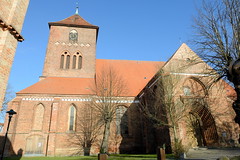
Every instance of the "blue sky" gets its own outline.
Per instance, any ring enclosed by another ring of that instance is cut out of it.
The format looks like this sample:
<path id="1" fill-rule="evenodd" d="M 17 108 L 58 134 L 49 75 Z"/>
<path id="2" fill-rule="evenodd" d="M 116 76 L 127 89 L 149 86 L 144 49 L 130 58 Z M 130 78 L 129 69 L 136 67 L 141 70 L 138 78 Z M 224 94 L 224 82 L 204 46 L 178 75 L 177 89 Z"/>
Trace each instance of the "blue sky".
<path id="1" fill-rule="evenodd" d="M 142 60 L 151 61 L 167 61 L 183 42 L 188 44 L 188 40 L 191 39 L 192 32 L 193 16 L 196 15 L 196 7 L 200 5 L 201 0 L 100 0 L 32 0 L 30 2 L 21 34 L 25 38 L 24 42 L 18 44 L 17 50 L 10 77 L 9 83 L 14 91 L 17 92 L 37 82 L 42 73 L 49 32 L 48 23 L 58 21 L 67 18 L 75 13 L 76 1 L 79 5 L 79 15 L 90 23 L 100 27 L 97 45 L 97 58 L 102 59 Z"/>

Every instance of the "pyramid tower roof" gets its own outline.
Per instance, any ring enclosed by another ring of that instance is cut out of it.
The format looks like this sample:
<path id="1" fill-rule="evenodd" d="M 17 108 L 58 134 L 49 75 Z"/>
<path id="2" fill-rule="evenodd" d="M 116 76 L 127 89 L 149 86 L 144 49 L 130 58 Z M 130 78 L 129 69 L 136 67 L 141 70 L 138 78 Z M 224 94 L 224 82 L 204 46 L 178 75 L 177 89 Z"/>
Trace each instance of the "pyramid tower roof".
<path id="1" fill-rule="evenodd" d="M 60 21 L 54 22 L 49 22 L 49 27 L 54 26 L 65 26 L 72 27 L 87 28 L 99 29 L 99 27 L 91 24 L 85 20 L 79 15 L 77 14 L 75 14 L 67 18 Z"/>

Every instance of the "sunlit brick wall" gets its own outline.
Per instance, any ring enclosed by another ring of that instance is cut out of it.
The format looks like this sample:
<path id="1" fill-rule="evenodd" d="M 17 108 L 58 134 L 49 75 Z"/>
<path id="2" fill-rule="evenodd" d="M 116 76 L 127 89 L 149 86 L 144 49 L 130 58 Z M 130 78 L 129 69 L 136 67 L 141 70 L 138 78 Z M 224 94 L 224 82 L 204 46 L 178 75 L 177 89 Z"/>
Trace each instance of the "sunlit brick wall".
<path id="1" fill-rule="evenodd" d="M 17 45 L 17 40 L 9 31 L 9 30 L 2 25 L 0 25 L 0 108 L 1 108 L 3 101 L 7 84 L 11 68 L 15 54 L 16 49 Z M 29 2 L 29 0 L 1 0 L 0 3 L 0 20 L 4 23 L 5 27 L 10 25 L 19 33 L 21 33 L 22 27 L 26 12 Z"/>

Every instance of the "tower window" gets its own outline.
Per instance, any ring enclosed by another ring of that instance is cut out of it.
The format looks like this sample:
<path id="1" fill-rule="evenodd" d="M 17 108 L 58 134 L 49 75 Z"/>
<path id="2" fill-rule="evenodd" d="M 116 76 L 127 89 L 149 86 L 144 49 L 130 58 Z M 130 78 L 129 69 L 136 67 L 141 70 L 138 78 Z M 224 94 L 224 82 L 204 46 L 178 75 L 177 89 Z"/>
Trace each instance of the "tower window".
<path id="1" fill-rule="evenodd" d="M 78 69 L 81 69 L 82 67 L 82 56 L 79 56 L 78 59 Z"/>
<path id="2" fill-rule="evenodd" d="M 71 66 L 71 69 L 81 69 L 82 67 L 82 57 L 80 53 L 78 52 L 76 53 L 71 57 L 69 53 L 68 52 L 64 52 L 61 56 L 60 61 L 60 69 L 70 69 Z"/>
<path id="3" fill-rule="evenodd" d="M 67 55 L 66 62 L 66 69 L 69 69 L 70 65 L 70 55 Z"/>
<path id="4" fill-rule="evenodd" d="M 72 65 L 72 69 L 76 69 L 76 55 L 74 55 L 73 58 Z"/>
<path id="5" fill-rule="evenodd" d="M 78 52 L 73 56 L 72 63 L 72 69 L 81 69 L 82 67 L 82 57 L 80 53 Z"/>
<path id="6" fill-rule="evenodd" d="M 64 55 L 61 55 L 60 68 L 61 69 L 63 69 L 64 65 Z"/>
<path id="7" fill-rule="evenodd" d="M 70 67 L 70 54 L 68 52 L 64 52 L 61 56 L 60 59 L 60 69 L 69 69 Z"/>

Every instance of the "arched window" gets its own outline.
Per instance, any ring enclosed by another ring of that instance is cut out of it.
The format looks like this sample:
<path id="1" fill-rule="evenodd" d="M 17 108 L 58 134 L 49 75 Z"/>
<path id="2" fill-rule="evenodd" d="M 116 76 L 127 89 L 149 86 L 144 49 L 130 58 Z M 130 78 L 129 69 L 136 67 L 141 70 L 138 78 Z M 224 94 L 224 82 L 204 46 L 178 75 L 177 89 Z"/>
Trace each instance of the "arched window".
<path id="1" fill-rule="evenodd" d="M 69 69 L 70 67 L 70 54 L 68 52 L 64 52 L 61 56 L 60 63 L 60 69 Z"/>
<path id="2" fill-rule="evenodd" d="M 118 134 L 127 135 L 128 133 L 128 116 L 126 110 L 127 112 L 127 108 L 124 106 L 118 106 L 116 109 L 116 134 Z"/>
<path id="3" fill-rule="evenodd" d="M 70 55 L 67 55 L 66 60 L 66 69 L 69 69 L 70 65 Z"/>
<path id="4" fill-rule="evenodd" d="M 78 32 L 76 30 L 72 30 L 71 32 L 70 30 L 69 37 L 69 42 L 72 43 L 77 43 L 78 41 Z"/>
<path id="5" fill-rule="evenodd" d="M 75 125 L 76 113 L 76 109 L 74 105 L 71 105 L 70 109 L 69 110 L 69 125 L 68 130 L 71 131 L 75 131 Z"/>
<path id="6" fill-rule="evenodd" d="M 72 65 L 72 69 L 76 69 L 76 57 L 78 56 L 74 55 L 73 58 Z"/>
<path id="7" fill-rule="evenodd" d="M 78 69 L 81 69 L 82 67 L 82 58 L 81 54 L 78 58 Z"/>
<path id="8" fill-rule="evenodd" d="M 80 53 L 78 51 L 73 57 L 72 61 L 73 59 L 72 64 L 72 69 L 81 69 L 82 67 L 82 57 Z"/>
<path id="9" fill-rule="evenodd" d="M 62 53 L 60 63 L 60 69 L 63 69 L 64 65 L 64 55 Z"/>
<path id="10" fill-rule="evenodd" d="M 35 111 L 33 124 L 33 128 L 31 129 L 36 130 L 42 130 L 43 119 L 44 115 L 44 106 L 41 104 L 40 104 L 36 106 Z"/>

